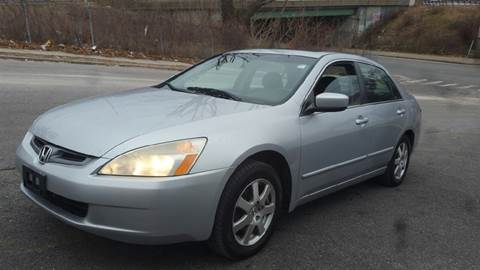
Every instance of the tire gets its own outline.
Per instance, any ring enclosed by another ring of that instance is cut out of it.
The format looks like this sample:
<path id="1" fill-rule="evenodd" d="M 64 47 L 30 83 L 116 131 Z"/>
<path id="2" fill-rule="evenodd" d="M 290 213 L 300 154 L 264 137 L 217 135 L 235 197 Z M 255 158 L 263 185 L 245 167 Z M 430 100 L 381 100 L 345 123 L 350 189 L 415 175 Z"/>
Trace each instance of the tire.
<path id="1" fill-rule="evenodd" d="M 252 160 L 244 163 L 236 170 L 229 180 L 224 190 L 220 200 L 216 215 L 213 231 L 208 243 L 211 249 L 215 252 L 230 259 L 235 260 L 246 258 L 255 254 L 262 249 L 272 234 L 274 226 L 277 222 L 279 218 L 283 201 L 282 194 L 282 187 L 280 179 L 276 171 L 269 165 L 263 162 Z M 255 189 L 259 192 L 256 200 L 253 195 Z M 270 192 L 266 192 L 268 185 L 269 187 Z"/>
<path id="2" fill-rule="evenodd" d="M 394 154 L 388 164 L 387 169 L 384 175 L 378 177 L 377 182 L 385 186 L 391 187 L 395 187 L 400 185 L 403 181 L 406 175 L 410 161 L 411 147 L 411 143 L 409 138 L 404 135 L 400 140 L 395 148 Z M 406 149 L 406 154 L 401 154 L 404 150 L 401 149 Z M 400 155 L 404 155 L 401 158 Z"/>

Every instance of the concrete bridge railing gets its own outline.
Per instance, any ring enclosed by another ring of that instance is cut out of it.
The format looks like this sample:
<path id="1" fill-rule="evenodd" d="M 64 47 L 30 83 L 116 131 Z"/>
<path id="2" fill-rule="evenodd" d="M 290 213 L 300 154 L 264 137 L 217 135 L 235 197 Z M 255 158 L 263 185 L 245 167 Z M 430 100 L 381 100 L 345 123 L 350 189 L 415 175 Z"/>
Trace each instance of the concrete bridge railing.
<path id="1" fill-rule="evenodd" d="M 282 7 L 291 8 L 298 8 L 321 7 L 331 7 L 354 6 L 409 6 L 410 2 L 409 0 L 297 0 L 279 1 L 277 0 L 270 4 L 265 7 L 276 8 Z"/>

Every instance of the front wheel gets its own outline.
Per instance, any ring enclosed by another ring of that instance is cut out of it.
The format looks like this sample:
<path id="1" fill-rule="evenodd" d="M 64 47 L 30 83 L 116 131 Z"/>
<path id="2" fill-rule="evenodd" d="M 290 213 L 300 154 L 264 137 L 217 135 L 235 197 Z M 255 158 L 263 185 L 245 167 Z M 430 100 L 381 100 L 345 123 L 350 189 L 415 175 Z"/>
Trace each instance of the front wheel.
<path id="1" fill-rule="evenodd" d="M 264 246 L 272 233 L 274 225 L 278 219 L 282 203 L 282 187 L 277 173 L 271 166 L 265 163 L 257 161 L 246 161 L 232 176 L 227 184 L 223 193 L 218 208 L 214 228 L 209 243 L 210 247 L 219 254 L 231 259 L 241 259 L 255 254 Z"/>
<path id="2" fill-rule="evenodd" d="M 386 186 L 394 187 L 400 185 L 403 181 L 407 172 L 410 159 L 411 147 L 411 142 L 407 136 L 403 136 L 400 140 L 395 149 L 394 154 L 387 167 L 386 173 L 378 178 L 378 182 Z"/>

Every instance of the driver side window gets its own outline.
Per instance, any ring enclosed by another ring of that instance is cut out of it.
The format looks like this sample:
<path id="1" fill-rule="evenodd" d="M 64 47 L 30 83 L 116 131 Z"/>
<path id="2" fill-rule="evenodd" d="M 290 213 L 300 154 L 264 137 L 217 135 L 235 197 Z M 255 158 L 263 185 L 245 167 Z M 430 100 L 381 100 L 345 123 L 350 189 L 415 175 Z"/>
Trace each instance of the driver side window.
<path id="1" fill-rule="evenodd" d="M 361 104 L 361 92 L 357 74 L 356 73 L 354 64 L 351 62 L 340 62 L 330 65 L 324 72 L 319 80 L 315 86 L 314 91 L 315 96 L 322 93 L 337 93 L 347 95 L 349 98 L 349 106 Z"/>

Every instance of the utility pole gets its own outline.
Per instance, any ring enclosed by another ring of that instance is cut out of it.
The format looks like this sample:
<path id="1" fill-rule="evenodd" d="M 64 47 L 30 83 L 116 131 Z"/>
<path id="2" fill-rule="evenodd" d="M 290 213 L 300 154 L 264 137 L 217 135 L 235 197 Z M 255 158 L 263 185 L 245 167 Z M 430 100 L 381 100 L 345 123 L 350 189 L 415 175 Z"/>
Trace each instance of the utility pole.
<path id="1" fill-rule="evenodd" d="M 25 24 L 26 32 L 27 42 L 30 43 L 32 42 L 30 28 L 29 16 L 28 11 L 27 4 L 26 0 L 22 0 L 22 6 L 24 14 L 25 20 Z"/>
<path id="2" fill-rule="evenodd" d="M 480 25 L 479 27 L 478 34 L 476 40 L 476 46 L 475 46 L 476 48 L 474 52 L 474 57 L 480 58 Z"/>
<path id="3" fill-rule="evenodd" d="M 84 0 L 86 8 L 88 18 L 89 22 L 89 27 L 91 39 L 92 47 L 96 46 L 95 45 L 95 38 L 93 28 L 93 24 L 91 11 L 90 4 L 88 0 Z"/>
<path id="4" fill-rule="evenodd" d="M 480 50 L 480 25 L 479 28 L 477 37 L 476 48 L 479 52 Z"/>

